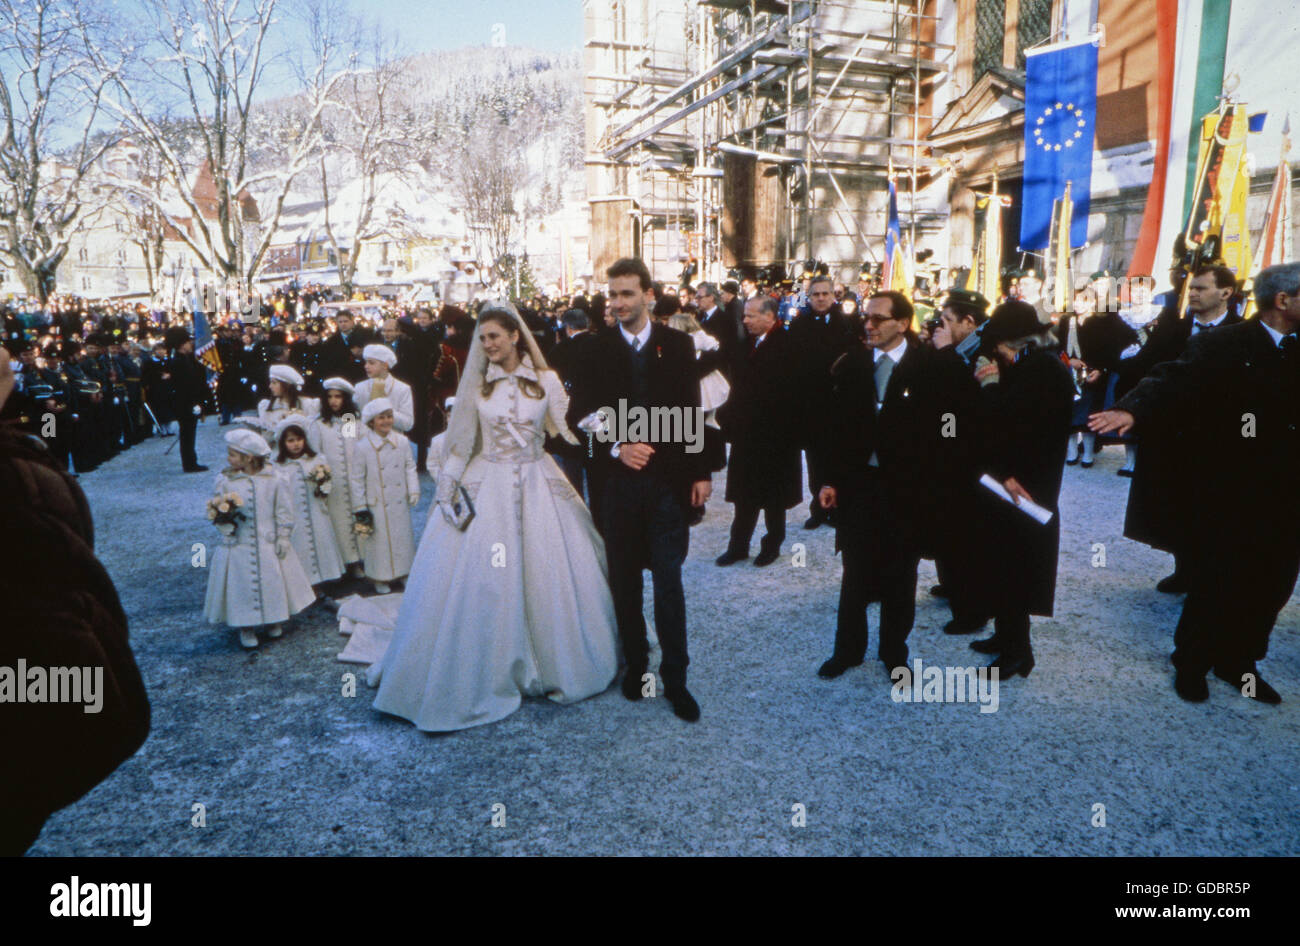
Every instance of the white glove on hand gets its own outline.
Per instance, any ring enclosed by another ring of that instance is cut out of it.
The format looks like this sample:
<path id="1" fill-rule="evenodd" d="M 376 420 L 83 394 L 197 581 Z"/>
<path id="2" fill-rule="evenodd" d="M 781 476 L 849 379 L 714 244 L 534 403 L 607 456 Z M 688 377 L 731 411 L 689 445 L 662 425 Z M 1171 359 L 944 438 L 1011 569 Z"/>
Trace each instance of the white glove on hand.
<path id="1" fill-rule="evenodd" d="M 436 504 L 450 504 L 456 499 L 457 483 L 452 477 L 444 475 L 439 477 L 436 488 L 434 499 Z"/>
<path id="2" fill-rule="evenodd" d="M 291 544 L 289 538 L 277 538 L 275 545 L 275 551 L 278 558 L 283 559 L 287 556 L 291 548 Z"/>
<path id="3" fill-rule="evenodd" d="M 418 505 L 420 497 L 419 493 L 413 493 L 408 495 L 408 501 L 409 505 L 413 507 Z"/>

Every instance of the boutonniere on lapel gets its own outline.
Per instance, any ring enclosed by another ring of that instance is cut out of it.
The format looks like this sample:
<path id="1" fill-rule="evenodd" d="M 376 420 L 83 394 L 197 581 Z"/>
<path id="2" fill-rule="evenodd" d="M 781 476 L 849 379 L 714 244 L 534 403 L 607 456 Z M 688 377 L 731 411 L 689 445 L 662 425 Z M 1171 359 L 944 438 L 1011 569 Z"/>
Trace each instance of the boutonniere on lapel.
<path id="1" fill-rule="evenodd" d="M 902 392 L 901 396 L 904 398 L 910 398 L 910 388 L 905 387 Z"/>
<path id="2" fill-rule="evenodd" d="M 662 358 L 662 346 L 656 345 L 656 359 Z"/>

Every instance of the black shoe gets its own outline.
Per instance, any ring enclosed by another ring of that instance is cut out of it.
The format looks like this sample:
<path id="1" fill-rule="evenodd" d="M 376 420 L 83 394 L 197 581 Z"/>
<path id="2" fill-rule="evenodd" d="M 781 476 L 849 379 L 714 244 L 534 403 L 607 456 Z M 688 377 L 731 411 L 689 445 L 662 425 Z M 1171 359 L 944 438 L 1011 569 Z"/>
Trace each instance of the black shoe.
<path id="1" fill-rule="evenodd" d="M 643 698 L 642 688 L 643 684 L 642 678 L 646 671 L 644 669 L 638 670 L 629 667 L 626 671 L 621 686 L 623 694 L 629 701 L 639 701 Z"/>
<path id="2" fill-rule="evenodd" d="M 979 640 L 971 641 L 969 645 L 971 649 L 977 652 L 987 654 L 997 654 L 1001 652 L 1003 646 L 1001 641 L 995 633 L 994 635 L 988 638 Z"/>
<path id="3" fill-rule="evenodd" d="M 670 704 L 675 715 L 687 722 L 696 722 L 700 717 L 700 709 L 697 702 L 684 686 L 665 689 L 665 697 Z"/>
<path id="4" fill-rule="evenodd" d="M 892 683 L 894 676 L 894 670 L 899 667 L 908 667 L 908 659 L 905 655 L 901 660 L 888 660 L 882 657 L 878 658 L 884 669 L 886 675 Z"/>
<path id="5" fill-rule="evenodd" d="M 1179 573 L 1175 572 L 1159 581 L 1156 586 L 1156 590 L 1164 593 L 1179 594 L 1188 592 L 1190 589 L 1187 581 L 1185 577 Z"/>
<path id="6" fill-rule="evenodd" d="M 803 524 L 802 528 L 806 530 L 814 530 L 825 524 L 826 524 L 826 519 L 813 516 L 807 519 Z"/>
<path id="7" fill-rule="evenodd" d="M 954 619 L 945 624 L 944 629 L 944 634 L 957 635 L 976 633 L 982 630 L 988 621 L 981 621 L 977 623 L 973 621 L 967 620 L 961 621 Z"/>
<path id="8" fill-rule="evenodd" d="M 761 567 L 769 565 L 775 562 L 779 556 L 779 549 L 774 550 L 769 550 L 761 551 L 754 559 L 753 565 Z"/>
<path id="9" fill-rule="evenodd" d="M 1006 655 L 1002 655 L 988 665 L 989 670 L 995 669 L 999 670 L 999 680 L 1006 680 L 1018 675 L 1027 677 L 1036 664 L 1032 656 L 1022 657 L 1010 657 Z"/>
<path id="10" fill-rule="evenodd" d="M 192 467 L 183 468 L 183 472 L 187 473 L 208 472 L 209 467 L 202 465 L 197 465 Z"/>
<path id="11" fill-rule="evenodd" d="M 941 584 L 935 584 L 929 590 L 929 594 L 932 596 L 942 598 L 947 598 L 948 594 L 946 588 Z"/>
<path id="12" fill-rule="evenodd" d="M 1079 463 L 1079 461 L 1077 458 L 1073 459 L 1069 459 L 1067 458 L 1065 462 L 1067 466 L 1068 465 L 1075 465 Z"/>
<path id="13" fill-rule="evenodd" d="M 1083 468 L 1087 469 L 1093 467 L 1095 461 L 1081 461 L 1079 465 Z"/>
<path id="14" fill-rule="evenodd" d="M 1252 667 L 1244 670 L 1240 673 L 1221 673 L 1217 668 L 1214 670 L 1215 676 L 1235 687 L 1240 691 L 1244 690 L 1247 684 L 1244 678 L 1247 673 L 1254 676 L 1254 692 L 1249 694 L 1242 691 L 1242 695 L 1270 705 L 1276 705 L 1281 703 L 1282 699 L 1279 693 L 1261 677 L 1256 669 Z"/>
<path id="15" fill-rule="evenodd" d="M 851 668 L 862 664 L 863 660 L 850 661 L 833 656 L 822 664 L 817 672 L 820 677 L 827 679 L 835 679 Z"/>
<path id="16" fill-rule="evenodd" d="M 1122 468 L 1117 471 L 1117 475 L 1121 477 L 1130 478 L 1134 477 L 1134 471 L 1132 470 Z"/>
<path id="17" fill-rule="evenodd" d="M 745 560 L 749 558 L 748 554 L 739 554 L 728 550 L 721 555 L 715 560 L 715 564 L 719 566 L 728 566 L 737 562 Z"/>
<path id="18" fill-rule="evenodd" d="M 1174 687 L 1179 696 L 1185 701 L 1194 702 L 1203 702 L 1207 700 L 1209 695 L 1207 683 L 1203 674 L 1196 674 L 1188 671 L 1178 670 L 1175 677 Z"/>

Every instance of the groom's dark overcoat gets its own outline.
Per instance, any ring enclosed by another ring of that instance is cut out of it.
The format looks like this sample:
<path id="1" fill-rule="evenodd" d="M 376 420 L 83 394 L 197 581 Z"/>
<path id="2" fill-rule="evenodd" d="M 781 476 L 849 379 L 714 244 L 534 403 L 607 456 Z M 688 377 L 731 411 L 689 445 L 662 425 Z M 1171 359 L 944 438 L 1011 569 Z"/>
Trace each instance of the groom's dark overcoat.
<path id="1" fill-rule="evenodd" d="M 618 413 L 621 400 L 627 408 L 679 408 L 681 415 L 692 414 L 690 431 L 699 437 L 698 445 L 685 443 L 683 437 L 652 443 L 655 451 L 644 469 L 635 471 L 611 455 L 612 442 L 596 440 L 592 445 L 592 460 L 604 470 L 601 510 L 612 598 L 629 674 L 637 678 L 646 671 L 648 659 L 647 631 L 643 613 L 643 570 L 649 568 L 653 576 L 655 625 L 662 652 L 660 675 L 667 690 L 684 687 L 688 662 L 685 603 L 680 571 L 688 550 L 691 483 L 711 479 L 707 452 L 687 450 L 703 443 L 703 422 L 694 343 L 688 335 L 659 324 L 652 324 L 647 342 L 635 352 L 617 325 L 598 335 L 587 370 L 574 382 L 569 415 L 571 425 L 601 408 Z"/>

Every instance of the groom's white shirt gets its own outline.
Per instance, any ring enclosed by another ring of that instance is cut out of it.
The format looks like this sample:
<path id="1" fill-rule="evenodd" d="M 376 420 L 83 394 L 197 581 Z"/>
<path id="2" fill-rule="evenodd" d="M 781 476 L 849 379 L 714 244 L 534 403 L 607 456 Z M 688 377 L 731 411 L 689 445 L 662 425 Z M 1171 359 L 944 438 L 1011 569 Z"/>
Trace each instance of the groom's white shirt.
<path id="1" fill-rule="evenodd" d="M 650 336 L 653 322 L 647 318 L 646 324 L 640 332 L 634 335 L 630 332 L 620 322 L 619 327 L 621 333 L 628 345 L 638 350 L 648 342 Z M 634 345 L 634 339 L 640 343 Z"/>

